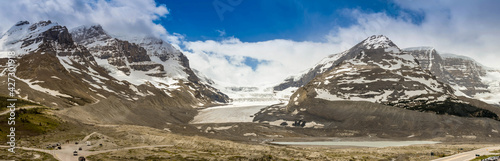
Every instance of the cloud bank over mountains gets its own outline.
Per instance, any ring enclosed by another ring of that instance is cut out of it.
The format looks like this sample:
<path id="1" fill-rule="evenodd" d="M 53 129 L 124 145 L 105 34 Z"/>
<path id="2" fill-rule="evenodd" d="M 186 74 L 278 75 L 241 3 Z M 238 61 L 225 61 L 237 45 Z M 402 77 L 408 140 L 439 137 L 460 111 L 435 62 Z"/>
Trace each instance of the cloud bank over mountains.
<path id="1" fill-rule="evenodd" d="M 0 31 L 6 31 L 11 26 L 17 22 L 23 20 L 27 20 L 31 22 L 35 22 L 43 20 L 51 20 L 70 28 L 76 27 L 82 25 L 100 24 L 108 31 L 118 35 L 127 34 L 167 35 L 166 29 L 160 25 L 153 22 L 169 14 L 169 11 L 165 5 L 159 5 L 153 0 L 89 0 L 46 0 L 42 1 L 32 0 L 17 0 L 15 1 L 4 1 L 0 2 L 0 18 L 3 22 L 0 26 Z"/>
<path id="2" fill-rule="evenodd" d="M 357 9 L 347 9 L 339 11 L 357 21 L 353 26 L 333 28 L 329 33 L 325 33 L 324 42 L 297 42 L 289 40 L 273 40 L 258 42 L 240 42 L 237 38 L 231 37 L 225 40 L 219 41 L 208 40 L 206 41 L 186 42 L 186 49 L 194 51 L 195 54 L 188 54 L 193 60 L 202 61 L 207 65 L 211 61 L 225 61 L 218 54 L 236 57 L 246 56 L 270 61 L 270 63 L 260 65 L 256 71 L 250 71 L 246 66 L 238 67 L 238 62 L 227 63 L 227 66 L 219 66 L 220 70 L 229 70 L 220 74 L 210 73 L 212 69 L 205 70 L 200 66 L 193 64 L 194 68 L 200 69 L 215 79 L 230 79 L 224 74 L 229 71 L 235 71 L 246 74 L 235 75 L 233 82 L 242 82 L 256 80 L 271 82 L 286 78 L 290 74 L 299 72 L 312 66 L 322 58 L 330 54 L 334 54 L 345 50 L 371 35 L 383 34 L 387 36 L 400 47 L 431 46 L 443 53 L 452 53 L 470 57 L 487 66 L 500 69 L 497 61 L 500 57 L 500 45 L 498 45 L 500 34 L 500 20 L 498 16 L 500 12 L 495 6 L 500 6 L 500 1 L 448 1 L 424 2 L 404 1 L 395 1 L 396 4 L 405 9 L 397 17 L 391 16 L 384 12 L 367 12 Z M 417 22 L 408 15 L 417 13 L 423 16 L 422 22 Z M 203 59 L 199 58 L 202 52 L 211 53 Z M 272 74 L 267 74 L 266 71 L 272 71 Z"/>
<path id="3" fill-rule="evenodd" d="M 467 1 L 463 0 L 420 1 L 400 0 L 392 1 L 402 10 L 394 16 L 384 12 L 374 12 L 356 8 L 347 8 L 338 11 L 351 19 L 354 23 L 348 26 L 340 26 L 332 28 L 328 33 L 324 33 L 323 41 L 316 42 L 279 39 L 265 40 L 257 42 L 242 42 L 237 36 L 226 32 L 222 29 L 214 29 L 214 32 L 219 31 L 222 38 L 218 40 L 209 40 L 197 41 L 187 40 L 182 36 L 190 33 L 175 33 L 175 31 L 168 31 L 156 21 L 169 16 L 169 7 L 150 0 L 135 1 L 131 0 L 94 0 L 90 1 L 76 0 L 56 0 L 40 1 L 20 0 L 18 1 L 0 1 L 0 17 L 3 21 L 0 27 L 0 31 L 4 32 L 19 20 L 37 21 L 50 19 L 70 28 L 86 24 L 101 24 L 104 29 L 118 35 L 126 34 L 153 35 L 160 37 L 173 44 L 187 55 L 193 68 L 197 69 L 214 80 L 240 86 L 255 86 L 263 84 L 277 83 L 288 76 L 307 69 L 328 55 L 337 53 L 345 50 L 369 36 L 382 34 L 387 36 L 400 47 L 431 46 L 444 53 L 452 53 L 471 57 L 484 65 L 500 69 L 498 64 L 500 47 L 498 44 L 500 35 L 500 23 L 498 6 L 500 6 L 500 1 L 490 0 Z M 257 63 L 252 65 L 245 63 L 246 58 L 255 59 Z M 415 15 L 419 15 L 421 19 L 415 20 Z"/>

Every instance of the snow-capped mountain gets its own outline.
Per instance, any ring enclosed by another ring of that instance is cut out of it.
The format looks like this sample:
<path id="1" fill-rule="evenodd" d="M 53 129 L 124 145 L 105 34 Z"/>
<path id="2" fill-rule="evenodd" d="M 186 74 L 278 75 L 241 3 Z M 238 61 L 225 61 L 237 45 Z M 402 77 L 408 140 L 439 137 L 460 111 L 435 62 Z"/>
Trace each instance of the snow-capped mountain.
<path id="1" fill-rule="evenodd" d="M 381 35 L 374 35 L 359 43 L 350 49 L 341 53 L 329 57 L 322 61 L 319 66 L 312 68 L 309 73 L 314 72 L 318 72 L 314 78 L 305 85 L 301 87 L 290 97 L 287 108 L 287 111 L 295 113 L 299 111 L 303 111 L 314 110 L 311 101 L 320 99 L 333 102 L 338 101 L 364 101 L 407 109 L 422 111 L 432 111 L 438 113 L 444 113 L 461 116 L 486 117 L 497 118 L 497 115 L 490 111 L 473 106 L 457 97 L 453 88 L 447 84 L 440 81 L 430 72 L 422 68 L 415 57 L 409 53 L 404 52 L 385 36 Z M 325 66 L 332 69 L 323 70 Z"/>
<path id="2" fill-rule="evenodd" d="M 112 37 L 99 25 L 81 26 L 71 30 L 71 33 L 78 44 L 85 45 L 95 58 L 98 65 L 107 69 L 113 77 L 119 80 L 127 81 L 135 85 L 150 84 L 169 93 L 168 91 L 186 87 L 185 90 L 191 93 L 195 97 L 206 101 L 213 100 L 220 102 L 227 102 L 228 98 L 216 89 L 199 81 L 199 79 L 189 66 L 189 60 L 179 51 L 169 44 L 160 39 L 152 37 L 130 37 L 128 41 Z"/>
<path id="3" fill-rule="evenodd" d="M 425 70 L 429 70 L 440 81 L 448 84 L 455 89 L 455 95 L 464 96 L 481 100 L 493 104 L 500 104 L 500 96 L 498 96 L 500 89 L 500 70 L 497 70 L 484 66 L 470 58 L 451 54 L 441 54 L 432 47 L 415 47 L 403 49 L 404 51 L 413 55 L 419 62 L 421 67 Z"/>
<path id="4" fill-rule="evenodd" d="M 291 96 L 286 106 L 279 105 L 267 107 L 256 113 L 253 121 L 275 125 L 294 127 L 299 127 L 297 123 L 306 128 L 322 128 L 333 131 L 341 136 L 383 136 L 416 137 L 474 134 L 488 137 L 492 136 L 490 127 L 498 125 L 500 109 L 480 101 L 456 96 L 452 87 L 440 81 L 430 72 L 421 67 L 418 60 L 411 54 L 403 51 L 385 36 L 379 35 L 369 37 L 348 50 L 338 54 L 330 56 L 311 69 L 307 74 L 316 76 L 295 92 Z M 424 62 L 431 68 L 430 64 L 440 67 L 434 61 Z"/>
<path id="5" fill-rule="evenodd" d="M 0 42 L 0 48 L 5 51 L 14 51 L 19 54 L 23 55 L 28 53 L 33 52 L 43 43 L 50 41 L 57 43 L 58 46 L 52 46 L 57 47 L 60 49 L 67 48 L 74 48 L 74 47 L 71 41 L 71 36 L 63 31 L 67 30 L 66 27 L 60 26 L 56 23 L 52 23 L 51 21 L 42 21 L 31 25 L 28 21 L 21 21 L 17 23 L 7 31 L 1 35 Z"/>
<path id="6" fill-rule="evenodd" d="M 345 60 L 354 58 L 355 54 L 348 54 L 351 53 L 359 53 L 363 48 L 351 48 L 353 49 L 336 54 L 331 55 L 325 58 L 318 63 L 312 68 L 311 68 L 305 72 L 299 74 L 288 78 L 284 80 L 284 82 L 274 87 L 274 91 L 292 90 L 303 86 L 309 82 L 315 77 L 320 74 L 332 69 L 340 63 Z M 373 36 L 359 44 L 357 46 L 363 45 L 370 49 L 385 48 L 388 50 L 399 50 L 399 48 L 395 47 L 394 43 L 384 36 L 378 35 L 380 36 Z"/>
<path id="7" fill-rule="evenodd" d="M 161 44 L 170 45 L 161 41 L 158 48 L 148 48 L 148 43 L 136 44 L 127 41 L 114 38 L 107 34 L 100 26 L 84 27 L 77 28 L 70 33 L 67 28 L 51 21 L 41 21 L 33 24 L 26 21 L 20 21 L 0 36 L 0 51 L 15 51 L 17 56 L 17 64 L 16 75 L 20 81 L 16 83 L 16 92 L 18 96 L 53 108 L 65 108 L 70 107 L 67 112 L 68 116 L 75 117 L 84 116 L 88 119 L 98 121 L 105 117 L 109 117 L 110 123 L 127 122 L 126 118 L 161 117 L 156 120 L 146 119 L 149 125 L 163 121 L 172 122 L 187 122 L 196 113 L 193 107 L 228 102 L 228 97 L 214 88 L 199 81 L 197 77 L 190 69 L 188 60 L 179 52 L 170 52 L 171 49 L 163 49 Z M 0 77 L 6 77 L 6 68 L 2 65 Z M 125 104 L 122 106 L 115 106 L 109 103 L 118 101 Z M 114 114 L 107 110 L 117 110 L 120 114 Z M 175 117 L 163 117 L 159 115 L 175 115 Z M 1 55 L 3 62 L 7 55 Z M 150 117 L 139 113 L 149 113 Z M 129 120 L 132 124 L 136 122 Z"/>
<path id="8" fill-rule="evenodd" d="M 410 53 L 417 61 L 423 70 L 428 70 L 435 76 L 438 81 L 450 85 L 454 90 L 454 94 L 458 96 L 464 96 L 481 100 L 488 103 L 500 105 L 500 80 L 500 70 L 485 67 L 472 59 L 467 57 L 450 54 L 441 54 L 431 47 L 413 47 L 402 49 L 402 52 Z M 353 58 L 353 54 L 346 54 L 358 49 L 352 48 L 352 49 L 336 54 L 331 55 L 323 59 L 312 68 L 302 73 L 291 76 L 278 85 L 274 86 L 274 91 L 282 93 L 285 91 L 295 91 L 300 87 L 305 85 L 318 75 L 332 69 L 345 60 Z M 373 39 L 362 43 L 366 44 L 373 44 L 368 48 L 387 47 L 395 47 L 394 43 L 386 38 L 376 39 L 377 36 L 372 36 Z M 394 49 L 386 49 L 389 50 L 396 50 Z"/>
<path id="9" fill-rule="evenodd" d="M 299 105 L 303 99 L 312 98 L 319 98 L 332 101 L 341 100 L 368 101 L 376 103 L 389 104 L 395 106 L 409 108 L 432 102 L 443 101 L 447 99 L 455 97 L 451 88 L 445 84 L 440 82 L 432 75 L 421 68 L 412 55 L 403 52 L 385 36 L 380 35 L 376 36 L 371 36 L 347 51 L 342 53 L 344 60 L 333 68 L 318 75 L 306 85 L 297 91 L 291 98 L 291 105 Z"/>
<path id="10" fill-rule="evenodd" d="M 18 58 L 18 66 L 16 71 L 16 75 L 20 80 L 28 85 L 31 90 L 24 89 L 18 92 L 23 97 L 36 101 L 49 102 L 53 105 L 63 107 L 88 104 L 97 101 L 99 96 L 86 86 L 86 82 L 82 82 L 81 79 L 76 78 L 77 75 L 82 78 L 95 79 L 93 78 L 110 79 L 108 75 L 101 75 L 102 71 L 96 64 L 91 54 L 87 51 L 85 47 L 74 44 L 68 31 L 66 28 L 50 21 L 43 21 L 32 24 L 26 21 L 21 21 L 16 24 L 3 35 L 0 40 L 2 46 L 1 50 L 6 51 L 15 51 Z M 37 92 L 54 96 L 49 98 L 35 97 Z M 4 68 L 2 75 L 6 72 Z M 56 99 L 59 97 L 65 99 Z"/>

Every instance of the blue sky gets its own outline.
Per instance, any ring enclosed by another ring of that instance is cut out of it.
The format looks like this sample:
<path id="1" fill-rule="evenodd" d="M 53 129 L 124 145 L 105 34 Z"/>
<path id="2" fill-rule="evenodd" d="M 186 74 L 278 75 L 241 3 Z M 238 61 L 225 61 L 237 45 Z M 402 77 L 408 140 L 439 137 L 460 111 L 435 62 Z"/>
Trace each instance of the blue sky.
<path id="1" fill-rule="evenodd" d="M 233 6 L 226 0 L 157 0 L 157 4 L 164 4 L 169 8 L 170 14 L 155 21 L 167 29 L 168 32 L 183 34 L 188 41 L 205 40 L 217 40 L 223 37 L 234 36 L 245 42 L 255 42 L 276 39 L 285 39 L 297 41 L 325 41 L 324 36 L 329 33 L 332 29 L 339 27 L 347 27 L 356 23 L 356 19 L 345 13 L 346 9 L 357 9 L 367 13 L 385 12 L 387 15 L 397 18 L 402 13 L 408 14 L 414 23 L 420 23 L 424 15 L 421 13 L 403 9 L 391 1 L 381 0 L 350 0 L 346 1 L 314 0 L 235 0 L 240 3 Z M 221 8 L 220 17 L 213 4 Z M 223 36 L 220 31 L 225 32 Z"/>
<path id="2" fill-rule="evenodd" d="M 401 13 L 407 14 L 412 21 L 417 24 L 421 22 L 424 16 L 422 13 L 402 9 L 397 5 L 391 1 L 383 0 L 374 0 L 370 1 L 362 0 L 337 1 L 325 0 L 278 0 L 274 1 L 266 0 L 235 0 L 237 4 L 232 4 L 226 0 L 157 0 L 158 5 L 166 5 L 170 12 L 168 16 L 155 20 L 155 22 L 165 27 L 168 32 L 183 34 L 186 41 L 222 40 L 228 37 L 235 37 L 244 42 L 257 42 L 276 39 L 284 39 L 296 41 L 302 41 L 325 42 L 325 37 L 332 29 L 340 27 L 348 27 L 357 23 L 356 19 L 345 12 L 349 9 L 356 9 L 368 13 L 372 13 L 383 12 L 390 16 L 395 18 L 400 17 Z M 260 60 L 246 56 L 243 63 L 256 71 L 256 67 L 267 60 Z"/>

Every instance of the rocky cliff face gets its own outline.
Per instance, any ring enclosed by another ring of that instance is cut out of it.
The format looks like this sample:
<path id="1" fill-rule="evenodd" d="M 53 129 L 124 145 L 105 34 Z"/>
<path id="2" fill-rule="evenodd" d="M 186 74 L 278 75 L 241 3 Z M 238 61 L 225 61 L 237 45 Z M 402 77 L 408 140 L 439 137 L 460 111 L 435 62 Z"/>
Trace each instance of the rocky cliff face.
<path id="1" fill-rule="evenodd" d="M 228 97 L 209 85 L 200 82 L 198 77 L 194 73 L 189 66 L 189 60 L 180 52 L 167 43 L 159 39 L 152 37 L 128 37 L 114 38 L 111 36 L 98 25 L 92 26 L 84 26 L 73 29 L 71 32 L 74 38 L 80 41 L 76 43 L 86 46 L 89 50 L 96 58 L 99 65 L 104 67 L 111 71 L 116 71 L 112 75 L 122 80 L 128 81 L 137 85 L 149 83 L 166 91 L 175 90 L 179 87 L 187 86 L 189 88 L 181 89 L 193 94 L 194 99 L 199 99 L 201 104 L 209 104 L 213 101 L 224 103 L 228 101 Z"/>
<path id="2" fill-rule="evenodd" d="M 435 75 L 438 80 L 442 82 L 446 82 L 451 79 L 448 74 L 449 74 L 445 69 L 443 65 L 444 61 L 443 59 L 434 48 L 430 47 L 417 47 L 413 48 L 409 48 L 403 49 L 403 51 L 409 53 L 414 56 L 422 68 L 424 70 L 428 70 Z"/>
<path id="3" fill-rule="evenodd" d="M 498 81 L 494 81 L 499 74 L 498 70 L 491 69 L 480 64 L 470 58 L 451 54 L 441 54 L 432 47 L 415 47 L 413 48 L 407 48 L 403 50 L 413 55 L 419 62 L 421 67 L 425 70 L 429 70 L 432 74 L 436 76 L 439 81 L 446 83 L 453 87 L 456 95 L 479 99 L 492 104 L 500 104 L 498 97 L 494 97 L 497 93 L 499 85 Z"/>
<path id="4" fill-rule="evenodd" d="M 122 39 L 126 40 L 133 43 L 137 44 L 145 49 L 150 57 L 155 60 L 161 60 L 159 62 L 165 62 L 165 63 L 169 69 L 168 72 L 168 76 L 173 77 L 181 78 L 183 79 L 187 78 L 191 82 L 199 83 L 200 79 L 198 75 L 196 75 L 190 67 L 189 62 L 186 56 L 176 49 L 170 44 L 158 38 L 153 37 L 149 36 L 143 37 L 122 37 Z"/>
<path id="5" fill-rule="evenodd" d="M 153 62 L 148 55 L 146 50 L 140 46 L 129 42 L 114 38 L 113 38 L 104 31 L 100 25 L 94 25 L 96 26 L 84 27 L 80 27 L 72 30 L 72 34 L 77 43 L 86 46 L 93 55 L 97 58 L 102 60 L 115 67 L 126 75 L 130 77 L 131 70 L 146 71 L 152 71 L 147 74 L 152 75 L 164 76 L 165 74 L 163 65 Z M 155 71 L 151 70 L 155 69 Z"/>
<path id="6" fill-rule="evenodd" d="M 431 73 L 437 77 L 439 81 L 449 84 L 453 87 L 458 91 L 463 93 L 468 96 L 472 96 L 478 93 L 489 92 L 485 90 L 487 86 L 481 82 L 481 78 L 479 77 L 486 75 L 486 70 L 484 70 L 482 66 L 478 64 L 473 60 L 455 57 L 446 57 L 442 58 L 439 54 L 434 48 L 428 47 L 418 47 L 414 48 L 408 48 L 403 50 L 411 54 L 420 62 L 420 66 L 425 70 L 429 70 Z"/>

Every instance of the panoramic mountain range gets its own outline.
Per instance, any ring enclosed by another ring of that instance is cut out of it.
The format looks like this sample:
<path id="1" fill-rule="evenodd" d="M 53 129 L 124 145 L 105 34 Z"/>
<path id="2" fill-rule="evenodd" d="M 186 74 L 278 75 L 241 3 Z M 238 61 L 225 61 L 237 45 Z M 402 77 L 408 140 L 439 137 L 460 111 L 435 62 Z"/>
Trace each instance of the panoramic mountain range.
<path id="1" fill-rule="evenodd" d="M 285 108 L 263 114 L 262 112 L 277 108 L 265 109 L 255 117 L 255 121 L 268 121 L 306 119 L 324 123 L 341 119 L 329 115 L 343 108 L 331 108 L 344 104 L 357 104 L 352 109 L 365 110 L 357 106 L 371 106 L 383 109 L 389 108 L 388 113 L 378 111 L 377 117 L 392 114 L 397 117 L 418 111 L 416 115 L 426 115 L 421 119 L 437 115 L 451 115 L 466 118 L 486 118 L 488 124 L 496 124 L 500 113 L 498 109 L 500 88 L 499 81 L 494 78 L 500 71 L 483 66 L 469 58 L 448 54 L 439 54 L 433 47 L 421 47 L 401 49 L 388 38 L 382 35 L 371 36 L 348 50 L 325 58 L 307 71 L 288 78 L 281 83 L 266 90 L 252 87 L 224 87 L 215 85 L 210 79 L 190 67 L 188 58 L 181 52 L 170 44 L 158 38 L 150 36 L 112 36 L 99 25 L 82 26 L 69 30 L 55 22 L 47 21 L 34 22 L 20 21 L 0 36 L 0 49 L 4 51 L 15 51 L 18 58 L 17 76 L 19 80 L 16 91 L 19 97 L 61 110 L 63 115 L 85 122 L 94 123 L 114 123 L 135 124 L 159 127 L 165 122 L 180 123 L 187 123 L 197 114 L 197 108 L 229 103 L 233 100 L 221 91 L 230 92 L 230 96 L 238 96 L 234 100 L 259 101 L 287 100 L 288 104 Z M 6 70 L 4 65 L 1 77 L 5 77 Z M 2 62 L 6 62 L 6 55 L 2 55 Z"/>

